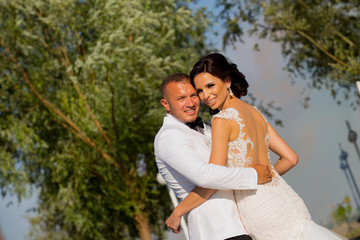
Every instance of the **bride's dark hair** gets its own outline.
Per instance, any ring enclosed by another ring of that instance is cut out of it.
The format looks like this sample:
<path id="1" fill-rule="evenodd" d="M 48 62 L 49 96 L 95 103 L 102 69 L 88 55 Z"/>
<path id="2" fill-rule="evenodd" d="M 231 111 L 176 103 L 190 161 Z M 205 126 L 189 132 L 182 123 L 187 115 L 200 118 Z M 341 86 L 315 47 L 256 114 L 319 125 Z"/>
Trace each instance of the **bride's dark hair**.
<path id="1" fill-rule="evenodd" d="M 195 89 L 194 80 L 195 76 L 201 73 L 206 72 L 220 79 L 224 82 L 231 80 L 231 89 L 234 95 L 239 98 L 247 94 L 247 89 L 249 85 L 245 78 L 245 76 L 237 69 L 237 65 L 228 61 L 225 56 L 219 53 L 213 53 L 203 57 L 195 63 L 190 73 L 190 82 Z M 212 112 L 210 109 L 210 113 Z"/>

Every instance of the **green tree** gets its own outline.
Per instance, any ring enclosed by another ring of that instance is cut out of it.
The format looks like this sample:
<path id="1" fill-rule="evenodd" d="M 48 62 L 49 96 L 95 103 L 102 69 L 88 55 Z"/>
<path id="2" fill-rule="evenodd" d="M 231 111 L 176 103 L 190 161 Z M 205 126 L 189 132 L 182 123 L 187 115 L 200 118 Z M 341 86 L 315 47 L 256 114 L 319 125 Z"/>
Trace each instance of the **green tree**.
<path id="1" fill-rule="evenodd" d="M 352 209 L 351 203 L 351 199 L 347 196 L 345 196 L 343 202 L 340 203 L 336 205 L 336 207 L 331 213 L 331 217 L 334 219 L 337 224 L 341 225 L 342 223 L 346 222 L 348 223 L 349 231 L 350 229 L 349 220 L 351 215 Z"/>
<path id="2" fill-rule="evenodd" d="M 2 194 L 16 194 L 19 199 L 30 195 L 29 185 L 39 191 L 38 216 L 31 221 L 35 224 L 33 239 L 127 239 L 132 238 L 151 239 L 151 232 L 161 239 L 164 223 L 170 207 L 166 189 L 158 185 L 155 177 L 157 172 L 153 154 L 153 139 L 161 124 L 164 113 L 159 103 L 160 96 L 159 87 L 162 79 L 170 73 L 183 71 L 188 72 L 193 63 L 206 51 L 204 33 L 209 23 L 204 11 L 194 11 L 189 8 L 190 0 L 163 0 L 159 1 L 145 0 L 110 0 L 106 1 L 54 0 L 0 0 L 0 186 Z"/>
<path id="3" fill-rule="evenodd" d="M 332 0 L 328 1 L 316 0 L 276 0 L 218 0 L 217 4 L 222 10 L 219 17 L 225 21 L 226 31 L 223 38 L 224 46 L 232 44 L 241 39 L 246 29 L 260 38 L 267 38 L 281 44 L 283 54 L 287 61 L 287 70 L 294 76 L 299 75 L 304 78 L 310 78 L 306 88 L 328 89 L 333 97 L 340 103 L 339 96 L 343 95 L 344 99 L 348 99 L 355 109 L 360 102 L 355 83 L 359 80 L 360 70 L 360 3 L 356 0 Z"/>

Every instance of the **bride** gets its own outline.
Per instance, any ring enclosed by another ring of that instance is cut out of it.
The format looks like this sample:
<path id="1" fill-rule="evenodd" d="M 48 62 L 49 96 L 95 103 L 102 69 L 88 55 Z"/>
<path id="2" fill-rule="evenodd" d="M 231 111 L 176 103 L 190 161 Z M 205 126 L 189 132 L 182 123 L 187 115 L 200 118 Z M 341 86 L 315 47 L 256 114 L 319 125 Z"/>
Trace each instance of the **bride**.
<path id="1" fill-rule="evenodd" d="M 217 52 L 201 58 L 194 66 L 190 74 L 191 82 L 203 102 L 208 105 L 213 116 L 212 123 L 212 148 L 209 163 L 234 167 L 250 167 L 254 164 L 259 163 L 268 165 L 272 169 L 273 181 L 263 185 L 259 185 L 257 190 L 238 190 L 234 191 L 235 198 L 239 214 L 245 228 L 250 236 L 256 240 L 336 240 L 344 238 L 313 222 L 304 202 L 284 180 L 281 176 L 297 164 L 298 158 L 296 154 L 279 135 L 256 108 L 238 99 L 247 94 L 248 84 L 243 74 L 239 72 L 235 64 L 229 63 L 225 57 Z M 211 196 L 216 190 L 195 187 L 192 192 L 176 207 L 166 222 L 171 229 L 177 229 L 179 216 L 198 206 Z M 271 167 L 269 157 L 269 148 L 280 157 L 277 162 Z"/>

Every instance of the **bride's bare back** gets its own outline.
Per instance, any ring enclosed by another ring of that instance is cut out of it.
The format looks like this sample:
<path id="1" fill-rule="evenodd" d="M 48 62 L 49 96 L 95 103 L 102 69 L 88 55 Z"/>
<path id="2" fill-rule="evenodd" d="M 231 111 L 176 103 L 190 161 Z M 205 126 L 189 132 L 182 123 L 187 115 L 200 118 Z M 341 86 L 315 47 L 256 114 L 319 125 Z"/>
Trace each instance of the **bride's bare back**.
<path id="1" fill-rule="evenodd" d="M 269 155 L 269 142 L 268 123 L 261 113 L 254 107 L 240 100 L 238 100 L 229 108 L 221 112 L 215 117 L 220 117 L 220 115 L 229 115 L 224 117 L 228 122 L 230 126 L 230 132 L 228 155 L 228 160 L 227 165 L 230 167 L 250 167 L 254 164 L 261 164 L 270 166 Z"/>

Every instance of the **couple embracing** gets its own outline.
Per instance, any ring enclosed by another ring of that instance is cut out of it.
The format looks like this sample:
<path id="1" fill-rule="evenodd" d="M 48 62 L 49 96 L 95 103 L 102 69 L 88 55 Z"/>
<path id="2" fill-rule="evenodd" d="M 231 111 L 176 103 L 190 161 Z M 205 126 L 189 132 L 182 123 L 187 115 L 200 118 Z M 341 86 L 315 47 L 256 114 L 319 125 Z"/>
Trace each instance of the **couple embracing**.
<path id="1" fill-rule="evenodd" d="M 167 226 L 177 234 L 179 230 L 181 216 L 186 215 L 188 224 L 190 240 L 222 240 L 226 239 L 239 240 L 336 240 L 344 238 L 314 223 L 303 201 L 284 180 L 281 176 L 297 164 L 298 158 L 296 154 L 279 135 L 256 108 L 239 99 L 247 93 L 248 84 L 243 74 L 221 54 L 215 53 L 201 58 L 194 66 L 189 76 L 185 74 L 176 74 L 168 76 L 161 85 L 162 103 L 168 113 L 154 141 L 156 161 L 159 172 L 181 201 L 166 221 Z M 198 118 L 200 100 L 209 106 L 212 117 L 211 129 Z M 275 164 L 271 165 L 269 157 L 269 148 L 280 157 Z"/>

